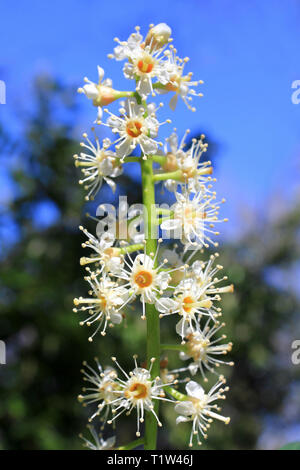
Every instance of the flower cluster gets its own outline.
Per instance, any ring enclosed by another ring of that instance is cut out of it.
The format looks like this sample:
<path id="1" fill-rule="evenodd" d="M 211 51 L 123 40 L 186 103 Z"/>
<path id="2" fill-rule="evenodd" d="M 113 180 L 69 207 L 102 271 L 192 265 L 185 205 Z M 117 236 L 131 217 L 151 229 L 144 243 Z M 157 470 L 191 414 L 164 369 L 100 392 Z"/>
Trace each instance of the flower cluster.
<path id="1" fill-rule="evenodd" d="M 74 312 L 80 316 L 80 325 L 92 327 L 89 342 L 99 335 L 105 336 L 109 328 L 117 326 L 121 329 L 124 318 L 138 310 L 147 327 L 147 361 L 139 365 L 134 355 L 134 369 L 128 374 L 113 356 L 113 366 L 103 368 L 96 358 L 96 370 L 85 362 L 82 371 L 85 385 L 78 400 L 85 406 L 91 405 L 90 422 L 98 418 L 102 423 L 102 432 L 107 424 L 114 425 L 119 416 L 136 414 L 136 436 L 140 439 L 121 448 L 126 449 L 143 444 L 147 450 L 155 446 L 156 426 L 162 426 L 159 416 L 159 401 L 170 402 L 178 415 L 176 423 L 192 422 L 189 446 L 205 437 L 213 419 L 229 423 L 229 418 L 222 416 L 217 401 L 225 398 L 225 377 L 220 373 L 215 385 L 207 391 L 195 380 L 198 372 L 201 380 L 207 382 L 207 373 L 217 374 L 216 368 L 234 364 L 219 357 L 231 352 L 232 344 L 221 331 L 226 324 L 222 321 L 221 294 L 233 292 L 233 286 L 227 282 L 227 277 L 220 274 L 222 266 L 217 263 L 218 253 L 205 255 L 205 250 L 218 246 L 216 224 L 227 220 L 219 216 L 220 205 L 225 199 L 218 200 L 213 188 L 212 165 L 205 157 L 208 145 L 204 135 L 188 140 L 190 129 L 179 139 L 176 129 L 167 137 L 164 144 L 157 139 L 161 125 L 172 121 L 160 122 L 157 115 L 162 103 L 147 102 L 160 95 L 171 94 L 170 108 L 174 110 L 180 96 L 189 109 L 194 111 L 191 101 L 194 96 L 203 96 L 194 89 L 203 81 L 192 81 L 192 73 L 184 71 L 189 58 L 180 58 L 172 43 L 170 26 L 162 24 L 152 25 L 144 38 L 138 26 L 125 42 L 116 38 L 117 45 L 108 58 L 124 62 L 123 73 L 135 89 L 123 91 L 115 90 L 110 79 L 104 79 L 104 70 L 98 66 L 99 81 L 94 83 L 85 77 L 85 85 L 77 90 L 88 98 L 97 109 L 96 124 L 105 126 L 112 135 L 100 141 L 93 126 L 92 139 L 84 132 L 81 153 L 74 155 L 76 167 L 80 167 L 83 177 L 79 182 L 87 192 L 86 201 L 93 200 L 104 182 L 115 192 L 116 188 L 115 179 L 121 175 L 125 163 L 137 162 L 141 164 L 144 211 L 142 217 L 143 233 L 120 240 L 120 231 L 110 229 L 94 235 L 81 226 L 81 230 L 86 238 L 82 245 L 86 252 L 79 260 L 84 269 L 87 293 L 74 299 Z M 166 360 L 162 360 L 159 333 L 159 322 L 170 316 L 177 319 L 172 327 L 179 343 L 164 346 L 164 350 L 177 351 L 186 366 L 171 370 L 166 369 Z M 82 436 L 86 446 L 92 450 L 117 449 L 115 436 L 105 439 L 89 424 L 92 441 Z M 162 185 L 175 198 L 171 208 L 160 208 L 155 205 L 155 184 Z M 107 106 L 121 98 L 119 110 L 115 112 Z M 172 250 L 169 244 L 169 238 L 177 239 L 178 243 Z M 177 388 L 185 382 L 185 394 Z M 159 233 L 162 238 L 155 239 L 153 233 Z M 145 422 L 145 437 L 141 437 Z M 134 303 L 135 307 L 131 312 L 129 306 Z"/>

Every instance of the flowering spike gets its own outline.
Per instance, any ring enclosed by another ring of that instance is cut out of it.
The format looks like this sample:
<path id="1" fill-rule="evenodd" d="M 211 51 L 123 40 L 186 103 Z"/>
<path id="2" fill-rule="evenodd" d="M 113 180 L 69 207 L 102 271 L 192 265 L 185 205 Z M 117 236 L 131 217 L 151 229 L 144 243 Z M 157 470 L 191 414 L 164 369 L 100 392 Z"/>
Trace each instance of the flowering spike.
<path id="1" fill-rule="evenodd" d="M 193 96 L 203 96 L 195 88 L 204 82 L 193 80 L 193 73 L 184 71 L 189 58 L 180 58 L 175 47 L 171 43 L 171 28 L 164 23 L 150 25 L 145 38 L 138 25 L 126 41 L 115 38 L 116 46 L 108 57 L 124 62 L 123 73 L 134 91 L 116 91 L 110 79 L 104 79 L 104 69 L 98 65 L 98 84 L 85 77 L 83 86 L 77 90 L 86 95 L 98 109 L 96 124 L 103 124 L 111 134 L 100 142 L 93 125 L 91 138 L 84 132 L 80 152 L 73 155 L 75 166 L 81 170 L 82 176 L 78 183 L 86 190 L 85 200 L 90 201 L 96 197 L 103 183 L 107 183 L 114 193 L 116 188 L 115 178 L 123 173 L 123 163 L 139 162 L 141 168 L 143 203 L 142 214 L 121 200 L 117 218 L 110 214 L 103 219 L 100 214 L 107 211 L 105 203 L 98 206 L 97 217 L 86 215 L 97 224 L 96 236 L 80 225 L 85 239 L 82 245 L 86 252 L 79 258 L 88 287 L 86 296 L 75 297 L 73 311 L 80 316 L 80 325 L 93 329 L 88 342 L 100 338 L 106 348 L 104 337 L 113 326 L 118 325 L 121 333 L 127 318 L 134 315 L 146 321 L 147 337 L 147 356 L 144 364 L 139 366 L 138 355 L 133 356 L 134 370 L 126 372 L 115 356 L 111 357 L 114 367 L 102 368 L 97 358 L 95 369 L 84 362 L 82 370 L 84 386 L 77 399 L 85 406 L 92 406 L 89 422 L 99 417 L 102 422 L 101 431 L 106 423 L 114 425 L 120 415 L 129 416 L 134 412 L 136 416 L 136 436 L 140 438 L 145 424 L 145 436 L 118 448 L 126 450 L 143 443 L 146 450 L 156 449 L 157 428 L 162 426 L 159 411 L 159 402 L 172 402 L 178 415 L 176 423 L 192 422 L 189 445 L 202 444 L 214 419 L 228 424 L 229 418 L 220 414 L 219 400 L 223 400 L 228 389 L 225 377 L 221 373 L 217 382 L 207 393 L 196 380 L 198 372 L 200 381 L 207 382 L 207 374 L 216 374 L 222 366 L 233 365 L 233 361 L 223 361 L 224 356 L 230 353 L 232 344 L 221 331 L 225 324 L 220 318 L 222 314 L 220 303 L 222 294 L 233 292 L 233 285 L 219 272 L 224 268 L 217 263 L 218 253 L 205 255 L 207 248 L 219 246 L 216 238 L 220 235 L 215 224 L 227 221 L 218 214 L 225 199 L 218 200 L 213 186 L 214 182 L 212 162 L 204 159 L 208 146 L 203 133 L 197 138 L 190 138 L 190 128 L 179 141 L 176 127 L 164 144 L 158 140 L 159 126 L 172 121 L 168 118 L 160 122 L 158 115 L 164 103 L 149 102 L 149 98 L 174 92 L 169 105 L 174 111 L 180 96 L 189 110 L 195 111 L 192 101 Z M 161 359 L 159 321 L 170 314 L 175 320 L 172 328 L 177 334 L 177 344 L 163 345 L 163 350 L 179 351 L 179 358 L 188 362 L 185 367 L 168 371 L 168 358 Z M 104 439 L 89 425 L 92 441 L 81 436 L 88 449 L 99 450 L 115 448 L 115 437 Z M 172 207 L 157 207 L 155 200 L 155 183 L 162 183 L 162 188 L 174 193 L 176 200 Z M 119 98 L 123 98 L 116 113 L 106 107 Z M 163 246 L 164 239 L 177 239 L 172 248 Z M 186 395 L 179 390 L 185 383 Z M 102 123 L 103 112 L 108 118 Z M 127 216 L 121 216 L 124 207 Z"/>

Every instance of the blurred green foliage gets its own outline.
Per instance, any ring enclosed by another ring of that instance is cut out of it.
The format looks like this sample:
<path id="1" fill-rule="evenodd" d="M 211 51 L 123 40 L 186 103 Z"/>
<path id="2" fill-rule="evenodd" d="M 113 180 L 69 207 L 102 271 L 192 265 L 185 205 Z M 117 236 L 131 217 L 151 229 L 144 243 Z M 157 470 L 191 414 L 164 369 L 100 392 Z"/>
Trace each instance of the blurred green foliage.
<path id="1" fill-rule="evenodd" d="M 82 385 L 80 371 L 83 359 L 91 362 L 96 354 L 103 364 L 109 364 L 111 354 L 118 356 L 125 367 L 132 368 L 132 354 L 139 352 L 143 361 L 145 325 L 140 319 L 140 313 L 133 307 L 128 310 L 123 326 L 114 328 L 105 338 L 99 337 L 91 344 L 87 342 L 89 332 L 78 325 L 78 315 L 72 312 L 72 297 L 85 294 L 86 288 L 79 260 L 84 251 L 81 247 L 83 237 L 77 226 L 81 223 L 91 231 L 95 231 L 95 223 L 85 217 L 84 211 L 95 212 L 96 205 L 91 203 L 83 208 L 84 194 L 76 182 L 79 175 L 73 166 L 72 155 L 79 151 L 75 133 L 79 110 L 72 100 L 75 92 L 46 77 L 36 79 L 33 107 L 29 114 L 22 116 L 23 134 L 16 140 L 8 136 L 5 129 L 1 129 L 1 165 L 7 164 L 14 190 L 13 198 L 3 204 L 0 215 L 1 226 L 9 225 L 18 242 L 14 242 L 9 230 L 1 231 L 1 269 L 0 332 L 7 345 L 7 365 L 1 366 L 0 415 L 0 449 L 74 449 L 82 447 L 77 434 L 82 431 L 87 421 L 87 412 L 75 399 Z M 219 423 L 213 425 L 207 442 L 202 448 L 223 449 L 249 449 L 255 447 L 266 415 L 279 416 L 292 383 L 300 379 L 299 368 L 292 366 L 290 345 L 295 337 L 294 327 L 299 309 L 299 301 L 296 294 L 282 286 L 275 287 L 268 280 L 268 269 L 287 270 L 299 259 L 299 239 L 300 206 L 289 209 L 280 219 L 273 223 L 258 220 L 252 231 L 234 243 L 223 245 L 220 251 L 221 261 L 229 278 L 235 285 L 235 294 L 223 298 L 224 315 L 228 337 L 235 343 L 231 357 L 237 365 L 224 371 L 229 378 L 230 389 L 223 413 L 232 417 L 231 424 L 226 427 Z M 174 409 L 167 404 L 162 408 L 166 425 L 159 433 L 159 448 L 186 448 L 189 425 L 174 426 Z M 141 188 L 127 171 L 118 181 L 120 194 L 128 194 L 128 204 L 141 201 Z M 119 444 L 134 438 L 135 418 L 124 418 L 118 428 Z M 40 223 L 37 216 L 41 203 L 55 208 L 55 220 L 49 226 Z M 174 329 L 174 319 L 162 321 L 162 334 L 172 340 Z M 170 366 L 178 366 L 176 352 L 169 353 Z M 104 202 L 107 193 L 104 187 L 96 200 Z"/>

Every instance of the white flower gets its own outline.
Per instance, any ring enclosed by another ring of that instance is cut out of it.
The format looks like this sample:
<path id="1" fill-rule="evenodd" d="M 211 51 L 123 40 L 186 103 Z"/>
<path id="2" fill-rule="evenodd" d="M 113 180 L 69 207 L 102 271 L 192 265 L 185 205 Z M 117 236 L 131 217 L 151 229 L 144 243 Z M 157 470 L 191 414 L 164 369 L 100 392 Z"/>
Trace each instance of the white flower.
<path id="1" fill-rule="evenodd" d="M 105 125 L 111 128 L 113 133 L 118 133 L 120 137 L 115 142 L 117 156 L 121 158 L 121 161 L 135 149 L 137 145 L 140 145 L 142 151 L 145 155 L 150 154 L 154 154 L 157 150 L 158 146 L 158 142 L 153 139 L 157 136 L 160 123 L 157 120 L 154 113 L 153 113 L 145 117 L 145 108 L 137 104 L 134 100 L 130 99 L 124 104 L 124 108 L 119 109 L 121 116 L 117 116 L 111 113 L 106 109 L 104 110 L 111 115 L 110 116 Z"/>
<path id="2" fill-rule="evenodd" d="M 156 90 L 161 93 L 165 93 L 170 91 L 174 91 L 175 93 L 169 104 L 171 109 L 175 110 L 179 95 L 181 97 L 186 105 L 190 110 L 195 111 L 195 107 L 191 107 L 190 101 L 192 100 L 192 96 L 203 96 L 202 93 L 197 93 L 192 87 L 196 86 L 203 83 L 203 80 L 196 81 L 192 81 L 192 72 L 191 72 L 184 76 L 184 68 L 185 64 L 189 61 L 189 58 L 181 59 L 176 55 L 177 53 L 176 49 L 170 46 L 170 51 L 168 51 L 168 63 L 166 66 L 167 71 L 170 77 L 169 83 L 166 85 L 162 83 Z"/>
<path id="3" fill-rule="evenodd" d="M 231 293 L 235 290 L 233 284 L 228 285 L 219 287 L 215 286 L 229 278 L 225 275 L 221 278 L 216 277 L 216 274 L 224 267 L 220 265 L 213 266 L 215 261 L 219 256 L 218 252 L 210 256 L 208 261 L 197 260 L 192 263 L 189 270 L 187 272 L 187 276 L 196 279 L 200 291 L 202 296 L 208 296 L 211 301 L 218 301 L 222 299 L 219 294 L 224 293 Z"/>
<path id="4" fill-rule="evenodd" d="M 112 88 L 112 79 L 107 79 L 103 80 L 104 74 L 104 70 L 98 65 L 98 75 L 99 79 L 98 83 L 91 82 L 86 76 L 83 80 L 87 83 L 82 88 L 78 88 L 78 93 L 84 93 L 87 97 L 87 98 L 92 100 L 94 106 L 98 107 L 98 122 L 100 123 L 102 116 L 102 106 L 106 106 L 120 97 L 125 95 L 124 94 Z"/>
<path id="5" fill-rule="evenodd" d="M 187 264 L 185 266 L 184 278 L 178 284 L 174 290 L 172 297 L 164 298 L 160 298 L 155 307 L 162 313 L 162 316 L 178 313 L 183 318 L 176 324 L 176 331 L 183 338 L 191 332 L 199 331 L 199 321 L 202 315 L 206 315 L 215 321 L 221 314 L 221 309 L 213 304 L 221 300 L 220 293 L 233 293 L 233 284 L 229 285 L 217 287 L 217 284 L 227 279 L 227 275 L 219 278 L 215 275 L 222 269 L 221 265 L 213 266 L 214 261 L 219 255 L 216 253 L 210 256 L 209 260 L 205 262 L 198 260 L 193 263 L 189 268 Z M 186 261 L 189 262 L 196 253 L 192 253 Z"/>
<path id="6" fill-rule="evenodd" d="M 196 329 L 195 331 L 189 330 L 186 333 L 186 343 L 185 352 L 180 352 L 180 358 L 183 360 L 194 359 L 186 368 L 182 368 L 175 372 L 181 372 L 188 369 L 193 376 L 199 369 L 204 380 L 207 381 L 205 374 L 205 369 L 215 374 L 215 367 L 225 364 L 233 366 L 233 362 L 226 362 L 218 358 L 226 354 L 232 350 L 232 344 L 231 342 L 223 344 L 219 342 L 226 339 L 226 335 L 222 335 L 221 337 L 214 339 L 214 337 L 219 330 L 226 324 L 224 323 L 220 324 L 218 322 L 210 327 L 210 317 L 203 328 L 204 329 Z"/>
<path id="7" fill-rule="evenodd" d="M 80 155 L 74 155 L 76 167 L 80 167 L 84 177 L 79 183 L 84 185 L 84 187 L 88 192 L 86 200 L 94 199 L 94 197 L 101 187 L 104 180 L 111 188 L 115 193 L 116 185 L 111 178 L 115 178 L 121 174 L 123 170 L 119 160 L 112 151 L 107 150 L 108 142 L 107 138 L 103 142 L 103 147 L 101 148 L 99 140 L 96 136 L 96 146 L 89 139 L 86 133 L 82 135 L 86 139 L 87 143 L 81 142 L 81 146 L 87 149 L 90 153 L 81 152 Z"/>
<path id="8" fill-rule="evenodd" d="M 89 430 L 93 439 L 94 440 L 90 440 L 86 438 L 81 434 L 80 433 L 80 438 L 83 439 L 84 443 L 83 445 L 91 450 L 111 450 L 115 447 L 116 438 L 117 437 L 113 436 L 105 440 L 103 439 L 101 434 L 99 435 L 96 431 L 94 427 L 89 425 L 87 427 Z"/>
<path id="9" fill-rule="evenodd" d="M 87 236 L 88 240 L 83 243 L 81 247 L 85 248 L 87 247 L 91 249 L 95 252 L 95 256 L 87 257 L 80 257 L 80 264 L 83 265 L 94 263 L 97 265 L 100 264 L 100 273 L 104 270 L 107 272 L 115 273 L 120 271 L 124 264 L 123 256 L 120 255 L 121 249 L 113 246 L 115 242 L 115 237 L 112 233 L 108 231 L 101 234 L 100 239 L 94 236 L 81 226 L 78 228 Z"/>
<path id="10" fill-rule="evenodd" d="M 159 297 L 170 287 L 169 283 L 171 279 L 170 272 L 174 270 L 160 270 L 166 264 L 167 260 L 164 260 L 159 266 L 155 267 L 155 262 L 158 252 L 158 248 L 155 255 L 151 256 L 145 254 L 138 254 L 133 261 L 130 256 L 129 258 L 132 264 L 126 263 L 127 267 L 122 270 L 120 274 L 118 273 L 114 276 L 125 281 L 124 287 L 128 288 L 128 292 L 130 300 L 134 300 L 138 295 L 143 306 L 142 311 L 142 319 L 145 319 L 145 304 L 159 303 Z M 183 269 L 182 267 L 174 269 Z"/>
<path id="11" fill-rule="evenodd" d="M 97 404 L 97 409 L 91 416 L 89 419 L 90 422 L 104 410 L 104 415 L 102 419 L 105 423 L 113 407 L 110 403 L 114 400 L 114 396 L 113 392 L 118 386 L 115 381 L 117 377 L 117 373 L 115 369 L 111 367 L 107 367 L 103 370 L 96 357 L 97 371 L 88 365 L 86 361 L 83 362 L 84 367 L 81 371 L 83 375 L 83 380 L 88 383 L 88 386 L 82 389 L 83 394 L 78 395 L 78 400 L 85 406 L 92 404 Z"/>
<path id="12" fill-rule="evenodd" d="M 159 57 L 160 52 L 150 52 L 149 50 L 140 48 L 140 50 L 135 51 L 131 58 L 131 61 L 125 64 L 123 69 L 124 75 L 127 79 L 137 80 L 136 87 L 136 91 L 140 94 L 142 98 L 146 98 L 150 93 L 154 95 L 152 80 L 156 77 L 160 83 L 167 84 L 169 80 L 169 75 L 164 65 L 161 61 Z"/>
<path id="13" fill-rule="evenodd" d="M 113 40 L 119 44 L 114 49 L 114 53 L 112 54 L 108 54 L 108 57 L 116 59 L 117 61 L 121 61 L 129 57 L 132 52 L 136 49 L 139 48 L 143 40 L 143 36 L 139 33 L 140 28 L 136 26 L 136 32 L 131 34 L 128 39 L 127 41 L 120 41 L 117 37 Z"/>
<path id="14" fill-rule="evenodd" d="M 89 315 L 84 321 L 80 322 L 80 326 L 86 324 L 90 326 L 97 322 L 97 327 L 94 333 L 89 338 L 90 343 L 101 327 L 103 326 L 101 333 L 104 336 L 106 332 L 107 325 L 112 326 L 115 324 L 120 324 L 122 321 L 122 314 L 119 309 L 126 303 L 128 296 L 128 290 L 124 287 L 113 281 L 105 274 L 98 280 L 97 273 L 90 272 L 90 275 L 85 277 L 92 289 L 88 292 L 93 296 L 88 298 L 79 297 L 74 299 L 74 303 L 76 307 L 82 305 L 80 308 L 74 308 L 73 311 L 78 312 L 87 311 Z"/>
<path id="15" fill-rule="evenodd" d="M 170 275 L 166 272 L 159 272 L 159 268 L 154 268 L 154 260 L 150 256 L 143 254 L 139 254 L 135 259 L 131 269 L 129 283 L 130 281 L 131 288 L 135 295 L 140 295 L 144 299 L 146 303 L 154 303 L 156 294 L 167 289 L 170 279 Z"/>
<path id="16" fill-rule="evenodd" d="M 113 413 L 115 415 L 111 420 L 107 421 L 109 425 L 122 414 L 126 411 L 129 415 L 134 408 L 137 412 L 137 428 L 136 435 L 140 437 L 140 423 L 144 423 L 144 414 L 146 410 L 152 413 L 156 419 L 159 426 L 163 426 L 162 425 L 154 409 L 154 400 L 173 401 L 166 398 L 163 389 L 167 385 L 172 385 L 170 384 L 163 384 L 158 376 L 157 378 L 151 380 L 151 370 L 155 359 L 151 359 L 151 365 L 149 369 L 138 367 L 136 361 L 136 356 L 134 356 L 135 365 L 135 369 L 128 374 L 124 371 L 114 357 L 112 359 L 120 369 L 125 376 L 125 380 L 117 379 L 116 380 L 120 389 L 114 391 L 115 399 L 112 403 L 115 407 Z"/>
<path id="17" fill-rule="evenodd" d="M 162 168 L 165 171 L 169 171 L 173 172 L 180 169 L 182 175 L 180 181 L 176 181 L 171 179 L 167 180 L 164 185 L 168 190 L 176 192 L 178 184 L 183 185 L 183 184 L 187 185 L 189 191 L 195 193 L 201 191 L 206 183 L 213 181 L 210 175 L 212 174 L 212 169 L 211 162 L 207 161 L 199 163 L 201 156 L 207 149 L 207 144 L 203 142 L 205 136 L 203 134 L 197 142 L 197 139 L 193 139 L 191 147 L 186 151 L 184 151 L 186 135 L 191 131 L 187 130 L 179 144 L 178 137 L 175 132 L 171 134 L 169 138 L 166 139 L 166 144 L 164 147 L 166 157 L 166 161 Z"/>
<path id="18" fill-rule="evenodd" d="M 176 202 L 172 207 L 173 213 L 172 218 L 163 220 L 161 224 L 161 229 L 168 232 L 175 231 L 175 237 L 180 239 L 184 245 L 188 245 L 201 247 L 202 246 L 209 247 L 207 242 L 218 247 L 218 243 L 213 241 L 210 234 L 219 235 L 219 232 L 213 230 L 215 223 L 227 221 L 227 219 L 222 220 L 218 219 L 218 211 L 220 207 L 214 202 L 215 198 L 215 193 L 209 193 L 203 189 L 190 197 L 189 193 L 186 189 L 183 193 L 175 192 Z"/>
<path id="19" fill-rule="evenodd" d="M 116 41 L 120 44 L 114 49 L 114 53 L 108 56 L 117 60 L 129 59 L 123 69 L 125 77 L 136 81 L 136 90 L 142 98 L 146 98 L 150 93 L 154 95 L 152 80 L 155 79 L 163 85 L 167 85 L 170 79 L 170 75 L 166 67 L 168 64 L 165 58 L 164 47 L 168 44 L 169 36 L 171 32 L 169 27 L 163 23 L 155 27 L 150 29 L 145 42 L 139 32 L 139 27 L 137 27 L 137 33 L 133 33 L 127 41 L 120 41 L 116 37 Z"/>
<path id="20" fill-rule="evenodd" d="M 197 328 L 200 315 L 208 315 L 213 318 L 213 312 L 210 310 L 212 306 L 212 301 L 208 298 L 202 295 L 202 293 L 195 279 L 183 279 L 175 289 L 172 297 L 160 298 L 156 303 L 156 308 L 163 314 L 160 316 L 166 316 L 172 314 L 178 314 L 183 318 L 177 323 L 176 328 L 177 333 L 184 339 L 189 328 L 194 331 L 195 326 Z"/>
<path id="21" fill-rule="evenodd" d="M 207 432 L 213 419 L 217 419 L 227 424 L 230 422 L 230 418 L 223 416 L 213 410 L 220 411 L 219 405 L 212 403 L 220 399 L 225 399 L 224 392 L 228 391 L 228 387 L 220 388 L 225 382 L 225 380 L 222 376 L 219 381 L 215 384 L 207 394 L 201 386 L 194 381 L 190 381 L 186 386 L 187 397 L 186 401 L 182 401 L 175 406 L 175 410 L 179 415 L 176 420 L 176 424 L 183 422 L 187 422 L 191 421 L 193 423 L 189 443 L 190 448 L 193 444 L 193 436 L 196 435 L 198 444 L 202 444 L 200 440 L 201 434 L 206 440 L 207 436 Z"/>

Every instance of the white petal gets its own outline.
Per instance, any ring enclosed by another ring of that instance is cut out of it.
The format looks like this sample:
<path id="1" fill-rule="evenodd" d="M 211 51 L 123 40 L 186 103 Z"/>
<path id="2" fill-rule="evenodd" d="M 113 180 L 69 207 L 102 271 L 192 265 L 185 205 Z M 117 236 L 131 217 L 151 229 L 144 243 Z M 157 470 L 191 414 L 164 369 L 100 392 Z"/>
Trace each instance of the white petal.
<path id="1" fill-rule="evenodd" d="M 137 90 L 142 97 L 145 98 L 152 92 L 151 81 L 150 77 L 145 79 L 141 78 L 137 85 Z"/>
<path id="2" fill-rule="evenodd" d="M 190 363 L 188 367 L 189 369 L 189 373 L 190 371 L 191 375 L 195 375 L 197 372 L 198 368 L 198 364 L 196 363 L 191 363 L 191 365 Z"/>
<path id="3" fill-rule="evenodd" d="M 176 93 L 172 98 L 169 103 L 169 107 L 174 111 L 175 111 L 178 99 L 178 94 Z"/>
<path id="4" fill-rule="evenodd" d="M 176 424 L 178 424 L 182 422 L 187 422 L 191 420 L 187 417 L 182 416 L 178 416 L 176 419 Z"/>
<path id="5" fill-rule="evenodd" d="M 112 312 L 110 315 L 110 316 L 112 323 L 116 324 L 120 324 L 122 321 L 122 314 L 116 312 Z"/>
<path id="6" fill-rule="evenodd" d="M 141 34 L 137 32 L 130 35 L 128 39 L 128 46 L 133 50 L 138 46 L 143 39 L 142 35 Z"/>
<path id="7" fill-rule="evenodd" d="M 124 66 L 123 69 L 123 71 L 125 78 L 129 79 L 133 79 L 135 78 L 134 69 L 132 64 L 127 62 Z"/>
<path id="8" fill-rule="evenodd" d="M 105 443 L 104 447 L 107 448 L 111 448 L 115 445 L 116 439 L 116 438 L 117 437 L 113 436 L 109 438 L 105 441 Z"/>
<path id="9" fill-rule="evenodd" d="M 189 416 L 193 414 L 195 410 L 193 403 L 189 401 L 184 401 L 175 405 L 175 408 L 174 408 L 177 413 L 185 416 Z"/>
<path id="10" fill-rule="evenodd" d="M 113 274 L 119 274 L 122 269 L 124 263 L 122 262 L 121 258 L 117 257 L 112 257 L 106 264 L 107 269 Z"/>
<path id="11" fill-rule="evenodd" d="M 110 175 L 113 169 L 113 165 L 111 160 L 109 158 L 105 158 L 100 164 L 99 167 L 102 173 L 106 176 Z"/>
<path id="12" fill-rule="evenodd" d="M 188 93 L 189 88 L 186 84 L 182 83 L 181 84 L 179 88 L 181 97 L 182 96 L 185 97 Z"/>
<path id="13" fill-rule="evenodd" d="M 110 178 L 104 177 L 104 179 L 108 185 L 109 185 L 112 190 L 113 193 L 115 193 L 116 187 L 116 183 L 112 180 Z"/>
<path id="14" fill-rule="evenodd" d="M 100 238 L 100 247 L 101 251 L 103 251 L 107 248 L 111 247 L 113 244 L 115 240 L 114 234 L 110 232 L 106 232 L 102 234 Z"/>
<path id="15" fill-rule="evenodd" d="M 203 388 L 197 383 L 193 381 L 189 381 L 191 382 L 188 382 L 185 388 L 188 395 L 195 398 L 202 399 L 205 393 Z"/>
<path id="16" fill-rule="evenodd" d="M 103 114 L 102 107 L 99 106 L 97 109 L 97 120 L 101 121 Z"/>
<path id="17" fill-rule="evenodd" d="M 95 83 L 90 83 L 83 86 L 83 88 L 84 92 L 89 99 L 96 99 L 99 95 L 99 91 Z"/>
<path id="18" fill-rule="evenodd" d="M 146 136 L 144 135 L 139 142 L 142 150 L 144 154 L 153 154 L 156 152 L 157 148 L 157 143 Z"/>
<path id="19" fill-rule="evenodd" d="M 103 79 L 102 85 L 108 87 L 112 88 L 113 84 L 112 79 L 108 78 L 104 80 Z"/>
<path id="20" fill-rule="evenodd" d="M 167 298 L 159 298 L 161 299 L 157 300 L 156 305 L 157 310 L 163 313 L 171 313 L 171 311 L 176 310 L 176 309 L 178 305 L 174 300 Z"/>
<path id="21" fill-rule="evenodd" d="M 169 136 L 168 141 L 168 142 L 170 146 L 171 152 L 175 155 L 177 151 L 178 147 L 178 137 L 176 133 L 174 132 Z"/>
<path id="22" fill-rule="evenodd" d="M 124 141 L 123 141 L 121 145 L 117 148 L 116 147 L 116 152 L 119 157 L 124 157 L 130 154 L 132 150 L 131 145 L 132 144 L 131 140 L 127 139 Z"/>
<path id="23" fill-rule="evenodd" d="M 164 184 L 164 185 L 168 191 L 172 192 L 176 192 L 178 186 L 178 182 L 170 179 L 171 180 L 167 180 Z"/>
<path id="24" fill-rule="evenodd" d="M 160 272 L 157 276 L 156 280 L 156 284 L 163 290 L 167 289 L 169 281 L 171 280 L 171 276 L 166 272 Z"/>
<path id="25" fill-rule="evenodd" d="M 105 73 L 103 68 L 99 66 L 97 66 L 98 72 L 99 82 L 101 82 L 104 76 L 104 72 Z"/>
<path id="26" fill-rule="evenodd" d="M 159 126 L 159 124 L 156 118 L 149 116 L 145 119 L 145 123 L 150 133 L 150 135 L 152 138 L 156 137 L 158 132 Z"/>
<path id="27" fill-rule="evenodd" d="M 183 339 L 187 334 L 189 324 L 183 320 L 185 319 L 183 317 L 176 325 L 176 330 L 177 334 L 179 334 Z"/>
<path id="28" fill-rule="evenodd" d="M 197 275 L 195 276 L 201 276 L 203 274 L 203 270 L 202 269 L 203 263 L 200 261 L 198 260 L 194 262 L 191 267 L 193 272 Z"/>
<path id="29" fill-rule="evenodd" d="M 149 103 L 148 106 L 148 114 L 150 115 L 154 113 L 155 113 L 156 108 L 156 104 L 153 102 L 151 103 Z M 157 124 L 158 126 L 158 121 Z"/>
<path id="30" fill-rule="evenodd" d="M 119 45 L 114 48 L 114 55 L 116 60 L 119 61 L 124 60 L 126 57 L 127 48 L 124 48 L 124 46 Z"/>

